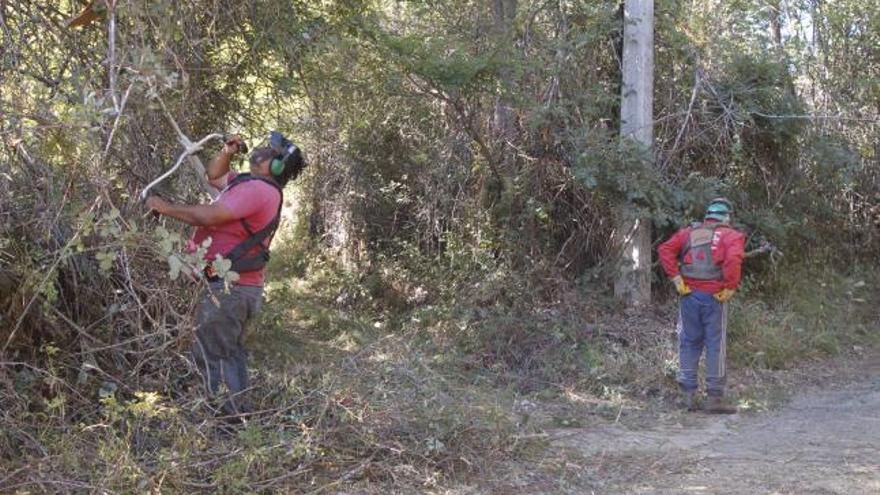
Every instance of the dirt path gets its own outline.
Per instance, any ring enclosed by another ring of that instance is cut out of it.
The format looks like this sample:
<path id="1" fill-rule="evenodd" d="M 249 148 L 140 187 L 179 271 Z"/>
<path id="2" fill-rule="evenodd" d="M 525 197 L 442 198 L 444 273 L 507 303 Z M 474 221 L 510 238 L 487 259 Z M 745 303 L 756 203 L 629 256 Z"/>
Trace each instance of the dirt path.
<path id="1" fill-rule="evenodd" d="M 681 414 L 645 430 L 613 425 L 555 432 L 553 444 L 560 449 L 575 453 L 582 468 L 566 487 L 558 487 L 555 493 L 688 494 L 880 494 L 880 358 L 875 356 L 819 387 L 810 387 L 795 394 L 792 399 L 776 411 L 728 416 L 713 416 L 702 414 Z"/>

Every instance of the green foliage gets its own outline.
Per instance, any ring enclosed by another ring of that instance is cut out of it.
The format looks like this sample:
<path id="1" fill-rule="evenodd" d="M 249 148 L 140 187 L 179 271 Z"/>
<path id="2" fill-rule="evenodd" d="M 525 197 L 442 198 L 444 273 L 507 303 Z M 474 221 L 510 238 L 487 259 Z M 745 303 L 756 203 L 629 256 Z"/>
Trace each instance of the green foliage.
<path id="1" fill-rule="evenodd" d="M 876 275 L 870 270 L 856 270 L 845 276 L 825 267 L 825 269 L 809 269 L 805 272 L 782 275 L 764 291 L 765 299 L 755 298 L 751 287 L 756 284 L 748 280 L 731 311 L 732 317 L 729 330 L 731 358 L 741 366 L 776 369 L 786 368 L 803 359 L 816 358 L 837 354 L 854 346 L 876 345 L 876 333 L 871 329 L 872 307 L 876 298 L 871 288 L 876 282 Z"/>
<path id="2" fill-rule="evenodd" d="M 435 87 L 446 91 L 479 90 L 492 81 L 500 65 L 491 54 L 472 54 L 469 45 L 461 41 L 457 42 L 444 38 L 426 38 L 420 35 L 402 36 L 398 37 L 388 33 L 381 33 L 379 39 L 384 47 L 390 52 L 390 60 L 400 63 L 403 71 L 430 81 Z"/>

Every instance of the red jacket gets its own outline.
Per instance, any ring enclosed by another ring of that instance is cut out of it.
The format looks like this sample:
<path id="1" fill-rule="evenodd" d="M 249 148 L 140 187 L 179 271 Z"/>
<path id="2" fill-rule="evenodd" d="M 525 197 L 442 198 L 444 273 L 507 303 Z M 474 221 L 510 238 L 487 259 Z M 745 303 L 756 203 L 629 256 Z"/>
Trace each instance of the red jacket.
<path id="1" fill-rule="evenodd" d="M 684 278 L 688 286 L 695 290 L 714 294 L 724 288 L 735 290 L 739 285 L 741 278 L 741 267 L 744 255 L 745 238 L 744 234 L 728 226 L 721 226 L 716 228 L 711 248 L 712 260 L 722 268 L 723 280 L 699 280 Z M 690 236 L 692 226 L 681 229 L 669 239 L 658 247 L 659 259 L 666 274 L 670 279 L 680 274 L 679 263 L 679 257 Z M 689 261 L 689 254 L 685 256 L 685 261 Z M 706 222 L 715 222 L 711 218 Z"/>

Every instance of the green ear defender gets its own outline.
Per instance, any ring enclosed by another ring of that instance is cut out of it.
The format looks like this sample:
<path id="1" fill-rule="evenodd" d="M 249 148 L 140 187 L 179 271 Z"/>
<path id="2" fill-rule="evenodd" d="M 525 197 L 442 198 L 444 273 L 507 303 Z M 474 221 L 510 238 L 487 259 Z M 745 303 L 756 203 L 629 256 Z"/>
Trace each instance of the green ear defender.
<path id="1" fill-rule="evenodd" d="M 295 145 L 278 132 L 273 130 L 270 134 L 269 147 L 274 151 L 275 155 L 270 165 L 270 171 L 272 175 L 277 177 L 283 174 L 285 170 L 285 160 L 297 149 Z"/>
<path id="2" fill-rule="evenodd" d="M 270 170 L 273 176 L 279 176 L 284 170 L 285 166 L 282 160 L 278 158 L 274 158 L 271 163 Z"/>

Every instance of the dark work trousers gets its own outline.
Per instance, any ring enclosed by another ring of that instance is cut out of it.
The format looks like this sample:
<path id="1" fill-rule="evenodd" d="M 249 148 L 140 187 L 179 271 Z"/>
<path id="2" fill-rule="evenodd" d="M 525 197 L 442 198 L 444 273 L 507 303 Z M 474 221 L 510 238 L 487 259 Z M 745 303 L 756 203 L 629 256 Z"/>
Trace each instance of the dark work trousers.
<path id="1" fill-rule="evenodd" d="M 708 395 L 724 396 L 726 376 L 727 303 L 718 302 L 710 293 L 695 291 L 680 299 L 679 336 L 679 353 L 680 363 L 678 382 L 684 391 L 695 391 L 698 386 L 698 369 L 703 349 L 706 348 L 706 382 Z"/>
<path id="2" fill-rule="evenodd" d="M 225 412 L 236 414 L 242 412 L 240 393 L 248 388 L 247 353 L 244 346 L 247 325 L 262 307 L 263 287 L 233 285 L 228 293 L 224 290 L 224 285 L 221 281 L 209 283 L 209 290 L 204 295 L 198 311 L 196 337 L 192 349 L 193 357 L 205 381 L 206 387 L 211 395 L 216 395 L 219 391 L 221 383 L 225 383 L 230 396 L 224 405 Z"/>

